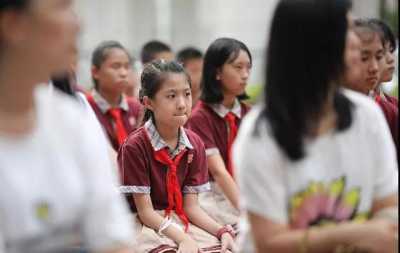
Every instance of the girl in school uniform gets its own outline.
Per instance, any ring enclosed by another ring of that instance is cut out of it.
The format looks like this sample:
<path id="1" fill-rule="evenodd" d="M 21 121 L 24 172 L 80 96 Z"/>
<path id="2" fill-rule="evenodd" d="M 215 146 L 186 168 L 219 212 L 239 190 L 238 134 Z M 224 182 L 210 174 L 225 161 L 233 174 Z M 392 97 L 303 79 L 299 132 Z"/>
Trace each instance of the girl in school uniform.
<path id="1" fill-rule="evenodd" d="M 207 215 L 199 206 L 197 197 L 199 193 L 209 190 L 208 173 L 204 145 L 200 138 L 193 132 L 182 127 L 186 122 L 191 113 L 191 92 L 190 79 L 180 64 L 159 60 L 146 65 L 141 77 L 142 87 L 140 94 L 142 102 L 146 108 L 145 117 L 145 124 L 130 135 L 121 147 L 118 154 L 118 160 L 123 183 L 121 187 L 121 192 L 129 194 L 128 198 L 131 209 L 135 214 L 135 220 L 138 236 L 135 244 L 137 252 L 168 252 L 197 253 L 200 249 L 204 252 L 227 252 L 234 247 L 233 240 L 233 229 L 229 226 L 221 226 Z"/>
<path id="2" fill-rule="evenodd" d="M 201 195 L 200 201 L 202 206 L 211 216 L 222 224 L 231 224 L 235 227 L 239 217 L 238 204 L 238 188 L 234 178 L 235 172 L 232 162 L 231 149 L 233 143 L 241 120 L 248 111 L 249 107 L 240 101 L 247 97 L 245 93 L 245 89 L 252 65 L 252 57 L 250 52 L 245 44 L 237 40 L 230 38 L 219 38 L 212 43 L 207 50 L 204 59 L 204 63 L 202 77 L 202 93 L 199 102 L 194 111 L 192 116 L 188 122 L 187 127 L 199 135 L 205 144 L 208 168 L 209 168 L 212 191 Z"/>
<path id="3" fill-rule="evenodd" d="M 138 101 L 132 97 L 128 97 L 123 94 L 128 87 L 132 77 L 132 68 L 131 70 L 132 59 L 127 50 L 117 41 L 103 41 L 94 51 L 92 57 L 92 76 L 95 86 L 93 91 L 89 94 L 87 94 L 87 98 L 97 117 L 103 127 L 114 150 L 118 151 L 118 149 L 129 133 L 135 130 L 141 124 L 142 111 L 142 107 Z"/>

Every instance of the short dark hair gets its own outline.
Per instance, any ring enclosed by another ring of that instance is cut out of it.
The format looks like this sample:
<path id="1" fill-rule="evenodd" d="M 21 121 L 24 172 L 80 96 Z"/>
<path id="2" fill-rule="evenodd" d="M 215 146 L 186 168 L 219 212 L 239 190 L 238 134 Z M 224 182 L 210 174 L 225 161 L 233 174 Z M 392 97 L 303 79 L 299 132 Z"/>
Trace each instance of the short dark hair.
<path id="1" fill-rule="evenodd" d="M 390 48 L 390 52 L 393 53 L 397 48 L 396 38 L 392 30 L 388 24 L 381 20 L 375 18 L 371 18 L 367 21 L 370 23 L 376 25 L 381 31 L 383 36 L 384 44 L 389 43 Z"/>
<path id="2" fill-rule="evenodd" d="M 384 48 L 385 41 L 383 32 L 380 28 L 376 23 L 372 22 L 368 19 L 359 18 L 354 20 L 354 23 L 353 30 L 357 35 L 360 39 L 363 42 L 367 43 L 372 42 L 376 35 L 380 40 L 382 45 Z"/>
<path id="3" fill-rule="evenodd" d="M 145 64 L 150 62 L 154 60 L 155 59 L 155 55 L 162 52 L 172 52 L 171 48 L 166 43 L 156 40 L 152 40 L 148 42 L 142 47 L 141 54 L 141 58 L 142 64 Z"/>
<path id="4" fill-rule="evenodd" d="M 0 3 L 0 11 L 7 9 L 24 9 L 29 4 L 30 0 L 1 0 Z"/>
<path id="5" fill-rule="evenodd" d="M 334 92 L 334 108 L 338 116 L 337 130 L 341 131 L 349 127 L 352 121 L 351 106 L 350 100 L 342 94 L 339 88 L 339 82 L 344 70 L 344 59 L 345 41 L 348 25 L 347 14 L 351 6 L 350 0 L 280 0 L 277 6 L 272 22 L 268 49 L 265 57 L 266 61 L 265 75 L 266 79 L 266 87 L 264 91 L 264 110 L 260 117 L 268 120 L 271 126 L 272 135 L 288 157 L 292 160 L 298 160 L 304 157 L 305 153 L 303 145 L 303 138 L 311 133 L 315 123 L 321 118 L 323 106 Z"/>
<path id="6" fill-rule="evenodd" d="M 63 73 L 58 75 L 56 75 L 51 77 L 51 81 L 54 87 L 61 91 L 62 92 L 72 97 L 77 98 L 76 92 L 75 91 L 72 86 L 71 81 L 71 77 L 70 73 L 66 72 Z"/>
<path id="7" fill-rule="evenodd" d="M 175 61 L 155 60 L 150 63 L 146 64 L 141 75 L 141 88 L 139 94 L 139 98 L 141 103 L 143 104 L 143 97 L 146 96 L 150 98 L 154 98 L 156 94 L 160 89 L 161 85 L 167 78 L 167 74 L 172 73 L 181 73 L 185 75 L 187 79 L 189 85 L 191 88 L 191 82 L 189 76 L 185 70 L 182 65 Z M 146 109 L 145 112 L 143 122 L 145 122 L 150 119 L 155 120 L 152 111 Z"/>
<path id="8" fill-rule="evenodd" d="M 93 66 L 99 69 L 104 62 L 107 58 L 111 49 L 115 49 L 115 48 L 123 50 L 127 55 L 129 59 L 130 64 L 132 64 L 133 59 L 126 48 L 120 43 L 117 41 L 110 40 L 108 41 L 104 41 L 99 44 L 95 49 L 92 54 L 92 58 L 91 62 L 92 66 Z M 93 83 L 94 81 L 95 89 L 99 88 L 98 87 L 98 82 L 92 77 Z"/>
<path id="9" fill-rule="evenodd" d="M 213 104 L 221 103 L 224 98 L 222 90 L 221 82 L 217 79 L 217 75 L 218 71 L 225 63 L 229 62 L 233 62 L 238 56 L 241 50 L 245 51 L 248 55 L 250 59 L 250 63 L 252 63 L 252 57 L 250 52 L 247 46 L 242 42 L 232 38 L 220 38 L 212 42 L 205 53 L 203 67 L 201 87 L 202 92 L 200 99 L 206 103 Z M 237 97 L 241 100 L 248 98 L 247 94 L 245 93 Z"/>
<path id="10" fill-rule="evenodd" d="M 184 48 L 177 53 L 177 60 L 178 62 L 183 64 L 184 67 L 186 63 L 187 63 L 187 61 L 194 59 L 202 59 L 203 57 L 203 53 L 198 49 L 194 47 L 187 47 L 185 48 Z"/>

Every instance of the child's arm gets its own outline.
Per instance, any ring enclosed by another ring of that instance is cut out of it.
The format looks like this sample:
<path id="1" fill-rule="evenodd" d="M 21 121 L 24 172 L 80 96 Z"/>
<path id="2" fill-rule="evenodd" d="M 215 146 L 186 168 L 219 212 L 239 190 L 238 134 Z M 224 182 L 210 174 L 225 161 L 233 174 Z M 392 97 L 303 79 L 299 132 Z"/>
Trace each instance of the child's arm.
<path id="1" fill-rule="evenodd" d="M 348 246 L 355 246 L 360 250 L 364 250 L 370 252 L 394 252 L 396 243 L 397 223 L 392 220 L 383 218 L 375 218 L 362 224 L 351 222 L 343 222 L 335 226 L 315 228 L 309 229 L 307 237 L 305 239 L 305 230 L 291 230 L 288 225 L 276 223 L 269 219 L 248 211 L 253 235 L 257 246 L 258 252 L 278 252 L 282 253 L 289 252 L 295 252 L 299 250 L 301 244 L 307 244 L 307 252 L 329 252 L 341 245 Z M 387 197 L 377 199 L 373 202 L 372 211 L 373 216 L 383 210 L 398 207 L 397 200 L 398 194 L 392 194 Z"/>
<path id="2" fill-rule="evenodd" d="M 294 230 L 290 229 L 288 225 L 278 223 L 249 211 L 248 215 L 255 244 L 258 253 L 265 252 L 277 252 L 281 253 L 304 252 L 312 253 L 323 252 L 334 252 L 340 247 L 345 247 L 349 248 L 340 252 L 350 252 L 350 247 L 357 247 L 356 252 L 371 252 L 375 253 L 382 252 L 395 252 L 397 225 L 384 220 L 372 220 L 365 223 L 344 222 L 334 226 L 311 228 L 307 230 L 301 229 Z"/>
<path id="3" fill-rule="evenodd" d="M 206 213 L 204 211 L 200 206 L 198 203 L 198 195 L 196 194 L 185 194 L 184 197 L 184 209 L 191 223 L 203 229 L 213 235 L 217 235 L 218 230 L 222 227 L 222 226 L 215 221 Z"/>
<path id="4" fill-rule="evenodd" d="M 385 210 L 396 209 L 398 208 L 398 193 L 393 193 L 386 197 L 381 198 L 374 201 L 372 206 L 372 210 L 371 211 L 374 219 L 374 215 L 375 215 L 381 211 Z"/>
<path id="5" fill-rule="evenodd" d="M 184 209 L 191 223 L 199 227 L 213 235 L 217 237 L 220 231 L 224 226 L 220 225 L 215 221 L 206 213 L 204 211 L 200 206 L 198 200 L 198 194 L 184 194 Z M 222 244 L 223 249 L 229 248 L 231 249 L 235 248 L 232 236 L 228 233 L 221 235 L 225 238 L 221 238 Z"/>
<path id="6" fill-rule="evenodd" d="M 214 154 L 216 155 L 211 155 L 207 157 L 207 162 L 209 170 L 213 177 L 215 181 L 220 187 L 222 191 L 235 208 L 239 210 L 239 192 L 238 187 L 236 183 L 228 172 L 226 168 L 223 160 L 220 154 Z"/>
<path id="7" fill-rule="evenodd" d="M 164 219 L 161 215 L 156 212 L 153 207 L 150 196 L 149 194 L 142 194 L 134 193 L 133 196 L 135 204 L 137 208 L 138 214 L 143 224 L 153 229 L 157 232 L 159 229 Z M 162 233 L 166 236 L 170 238 L 178 244 L 180 244 L 185 241 L 185 242 L 194 243 L 191 237 L 178 228 L 174 226 L 168 226 Z"/>

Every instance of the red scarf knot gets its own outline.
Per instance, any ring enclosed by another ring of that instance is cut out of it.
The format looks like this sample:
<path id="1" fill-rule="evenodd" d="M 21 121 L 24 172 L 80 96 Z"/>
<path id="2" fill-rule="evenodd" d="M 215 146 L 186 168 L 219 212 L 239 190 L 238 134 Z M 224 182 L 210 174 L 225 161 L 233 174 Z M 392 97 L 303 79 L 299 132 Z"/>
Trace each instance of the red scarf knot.
<path id="1" fill-rule="evenodd" d="M 165 148 L 154 152 L 156 160 L 163 164 L 168 165 L 167 180 L 168 207 L 166 210 L 166 216 L 170 216 L 171 211 L 174 210 L 185 226 L 185 232 L 187 232 L 189 224 L 189 221 L 184 211 L 183 206 L 183 198 L 177 174 L 177 170 L 179 166 L 181 160 L 186 153 L 186 149 L 183 150 L 173 159 L 170 158 L 167 148 Z"/>

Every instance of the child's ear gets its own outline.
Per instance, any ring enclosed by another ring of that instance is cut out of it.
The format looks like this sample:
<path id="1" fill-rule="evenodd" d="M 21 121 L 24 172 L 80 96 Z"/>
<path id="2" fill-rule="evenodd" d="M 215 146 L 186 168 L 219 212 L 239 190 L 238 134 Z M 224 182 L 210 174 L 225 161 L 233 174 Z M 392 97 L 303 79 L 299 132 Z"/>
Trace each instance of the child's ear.
<path id="1" fill-rule="evenodd" d="M 97 80 L 98 78 L 99 69 L 95 66 L 92 66 L 91 68 L 91 72 L 93 79 Z"/>
<path id="2" fill-rule="evenodd" d="M 153 111 L 153 102 L 148 96 L 144 96 L 143 99 L 143 104 L 145 108 L 150 110 Z"/>

